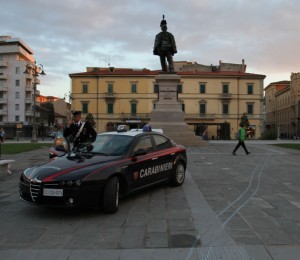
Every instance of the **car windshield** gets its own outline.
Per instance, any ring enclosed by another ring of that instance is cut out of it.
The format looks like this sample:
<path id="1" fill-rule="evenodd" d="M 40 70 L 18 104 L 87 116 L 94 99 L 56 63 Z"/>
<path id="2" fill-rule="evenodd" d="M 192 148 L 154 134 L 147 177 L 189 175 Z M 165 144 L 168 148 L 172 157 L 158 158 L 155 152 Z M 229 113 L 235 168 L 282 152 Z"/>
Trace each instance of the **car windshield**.
<path id="1" fill-rule="evenodd" d="M 93 153 L 97 153 L 107 155 L 119 156 L 125 154 L 125 153 L 128 149 L 133 139 L 133 137 L 131 136 L 107 134 L 102 134 L 97 136 L 96 140 L 92 143 L 93 147 L 91 151 Z"/>

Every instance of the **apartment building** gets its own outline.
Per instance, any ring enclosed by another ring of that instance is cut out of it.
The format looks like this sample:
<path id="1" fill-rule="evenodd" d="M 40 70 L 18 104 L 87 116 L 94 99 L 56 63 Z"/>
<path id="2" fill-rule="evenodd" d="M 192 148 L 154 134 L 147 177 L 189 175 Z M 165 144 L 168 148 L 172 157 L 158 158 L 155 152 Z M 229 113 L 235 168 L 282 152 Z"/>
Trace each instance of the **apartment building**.
<path id="1" fill-rule="evenodd" d="M 34 62 L 33 52 L 28 45 L 26 45 L 20 38 L 13 38 L 10 36 L 0 36 L 0 127 L 4 128 L 9 138 L 14 137 L 17 130 L 22 131 L 22 135 L 29 136 L 32 130 L 33 116 L 34 116 L 33 109 L 33 92 L 34 94 L 33 85 L 33 79 L 32 75 L 27 75 L 23 73 L 25 70 L 27 64 L 33 64 Z M 36 117 L 39 117 L 39 112 L 36 112 Z"/>
<path id="2" fill-rule="evenodd" d="M 174 64 L 175 69 L 181 80 L 177 87 L 178 100 L 185 114 L 185 121 L 194 132 L 200 135 L 202 130 L 207 127 L 208 139 L 233 139 L 238 129 L 241 116 L 246 112 L 250 123 L 249 137 L 259 138 L 263 129 L 263 82 L 265 75 L 250 73 L 246 73 L 246 66 L 243 59 L 242 64 L 224 63 L 220 61 L 218 65 L 204 65 L 193 62 L 181 61 Z M 118 124 L 126 124 L 133 129 L 150 121 L 149 115 L 158 101 L 159 87 L 156 83 L 155 78 L 159 73 L 159 71 L 144 69 L 112 68 L 92 68 L 88 67 L 85 72 L 69 74 L 71 81 L 72 110 L 82 110 L 83 117 L 91 113 L 96 123 L 96 130 L 100 132 L 114 130 Z"/>
<path id="3" fill-rule="evenodd" d="M 293 138 L 294 136 L 299 137 L 300 135 L 300 73 L 292 73 L 289 81 L 282 81 L 270 83 L 265 89 L 265 125 L 267 130 L 270 130 L 276 133 L 277 137 L 284 138 Z"/>

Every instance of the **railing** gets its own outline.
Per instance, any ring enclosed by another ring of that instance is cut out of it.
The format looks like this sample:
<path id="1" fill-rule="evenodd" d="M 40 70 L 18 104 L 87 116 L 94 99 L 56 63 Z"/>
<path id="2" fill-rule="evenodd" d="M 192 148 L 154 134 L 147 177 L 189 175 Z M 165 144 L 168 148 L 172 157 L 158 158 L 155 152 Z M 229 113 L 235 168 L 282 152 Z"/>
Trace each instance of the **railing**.
<path id="1" fill-rule="evenodd" d="M 112 92 L 106 92 L 108 93 L 104 93 L 104 97 L 107 98 L 111 98 L 109 99 L 115 98 L 115 94 Z"/>
<path id="2" fill-rule="evenodd" d="M 131 119 L 148 119 L 150 118 L 149 113 L 135 113 L 137 114 L 129 113 L 123 113 L 119 116 L 121 116 L 122 120 Z"/>
<path id="3" fill-rule="evenodd" d="M 0 115 L 6 115 L 8 111 L 7 109 L 4 109 L 0 110 Z"/>
<path id="4" fill-rule="evenodd" d="M 134 114 L 128 113 L 122 113 L 114 114 L 104 113 L 100 113 L 97 115 L 98 119 L 115 120 L 124 120 L 122 121 L 129 120 L 149 120 L 150 118 L 149 113 L 138 113 Z"/>
<path id="5" fill-rule="evenodd" d="M 25 90 L 28 91 L 32 91 L 33 89 L 32 84 L 28 84 L 26 85 L 25 86 Z"/>
<path id="6" fill-rule="evenodd" d="M 33 116 L 33 111 L 25 111 L 25 115 L 28 116 Z"/>
<path id="7" fill-rule="evenodd" d="M 26 98 L 25 101 L 27 103 L 32 103 L 33 101 L 33 99 L 31 98 Z"/>
<path id="8" fill-rule="evenodd" d="M 5 79 L 6 81 L 7 77 L 7 73 L 1 73 L 0 75 L 0 79 L 3 79 L 1 80 Z"/>
<path id="9" fill-rule="evenodd" d="M 185 114 L 185 119 L 215 119 L 215 115 L 217 114 L 213 113 L 210 114 L 206 113 L 200 113 L 198 114 Z"/>
<path id="10" fill-rule="evenodd" d="M 7 67 L 8 66 L 8 62 L 6 61 L 0 61 L 0 67 Z"/>
<path id="11" fill-rule="evenodd" d="M 8 98 L 0 98 L 0 103 L 2 104 L 6 104 L 8 102 Z"/>
<path id="12" fill-rule="evenodd" d="M 6 84 L 4 86 L 0 86 L 0 91 L 8 91 L 8 88 Z"/>
<path id="13" fill-rule="evenodd" d="M 231 93 L 221 93 L 220 96 L 221 99 L 231 99 L 232 95 Z"/>

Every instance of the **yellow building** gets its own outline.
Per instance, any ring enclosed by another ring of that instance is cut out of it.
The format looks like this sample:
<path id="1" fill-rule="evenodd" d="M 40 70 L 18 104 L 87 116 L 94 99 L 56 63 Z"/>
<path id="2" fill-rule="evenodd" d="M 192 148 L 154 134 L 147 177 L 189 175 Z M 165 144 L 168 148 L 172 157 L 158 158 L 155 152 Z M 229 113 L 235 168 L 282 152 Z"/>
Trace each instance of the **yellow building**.
<path id="1" fill-rule="evenodd" d="M 175 62 L 175 69 L 181 78 L 181 82 L 178 86 L 178 100 L 185 114 L 185 121 L 199 136 L 206 126 L 209 139 L 231 139 L 235 137 L 242 114 L 247 113 L 251 127 L 249 135 L 254 138 L 259 138 L 261 134 L 263 121 L 263 82 L 265 75 L 246 73 L 246 66 L 243 60 L 243 64 L 233 64 L 220 62 L 218 66 L 209 66 L 188 62 Z M 155 77 L 160 71 L 114 68 L 109 68 L 87 68 L 86 72 L 70 74 L 71 86 L 72 110 L 81 110 L 83 118 L 89 114 L 93 116 L 96 123 L 95 129 L 99 132 L 114 130 L 118 124 L 127 124 L 133 129 L 150 121 L 149 115 L 158 100 L 159 87 L 156 83 Z"/>

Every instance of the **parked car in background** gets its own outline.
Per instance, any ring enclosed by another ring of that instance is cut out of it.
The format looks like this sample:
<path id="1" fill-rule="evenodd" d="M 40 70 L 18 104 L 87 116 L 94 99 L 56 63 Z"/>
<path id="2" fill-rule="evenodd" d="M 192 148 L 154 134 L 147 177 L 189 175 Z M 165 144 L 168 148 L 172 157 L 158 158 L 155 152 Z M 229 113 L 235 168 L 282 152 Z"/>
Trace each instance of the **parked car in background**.
<path id="1" fill-rule="evenodd" d="M 48 132 L 47 136 L 50 137 L 55 138 L 56 136 L 56 132 Z"/>
<path id="2" fill-rule="evenodd" d="M 63 136 L 63 132 L 56 132 L 53 143 L 54 144 L 50 147 L 49 152 L 49 158 L 52 158 L 66 154 L 68 144 L 66 139 Z"/>
<path id="3" fill-rule="evenodd" d="M 174 186 L 179 186 L 184 183 L 187 164 L 186 150 L 184 146 L 179 145 L 163 134 L 156 132 L 126 131 L 126 128 L 120 127 L 118 131 L 98 134 L 96 140 L 92 143 L 81 144 L 75 149 L 66 149 L 65 155 L 57 157 L 47 163 L 24 170 L 20 177 L 19 187 L 21 200 L 35 205 L 61 207 L 79 207 L 83 206 L 100 207 L 104 212 L 114 213 L 118 210 L 119 202 L 119 196 L 124 196 L 150 187 L 160 183 L 164 183 Z M 64 141 L 57 136 L 59 140 L 54 146 L 64 146 Z"/>

